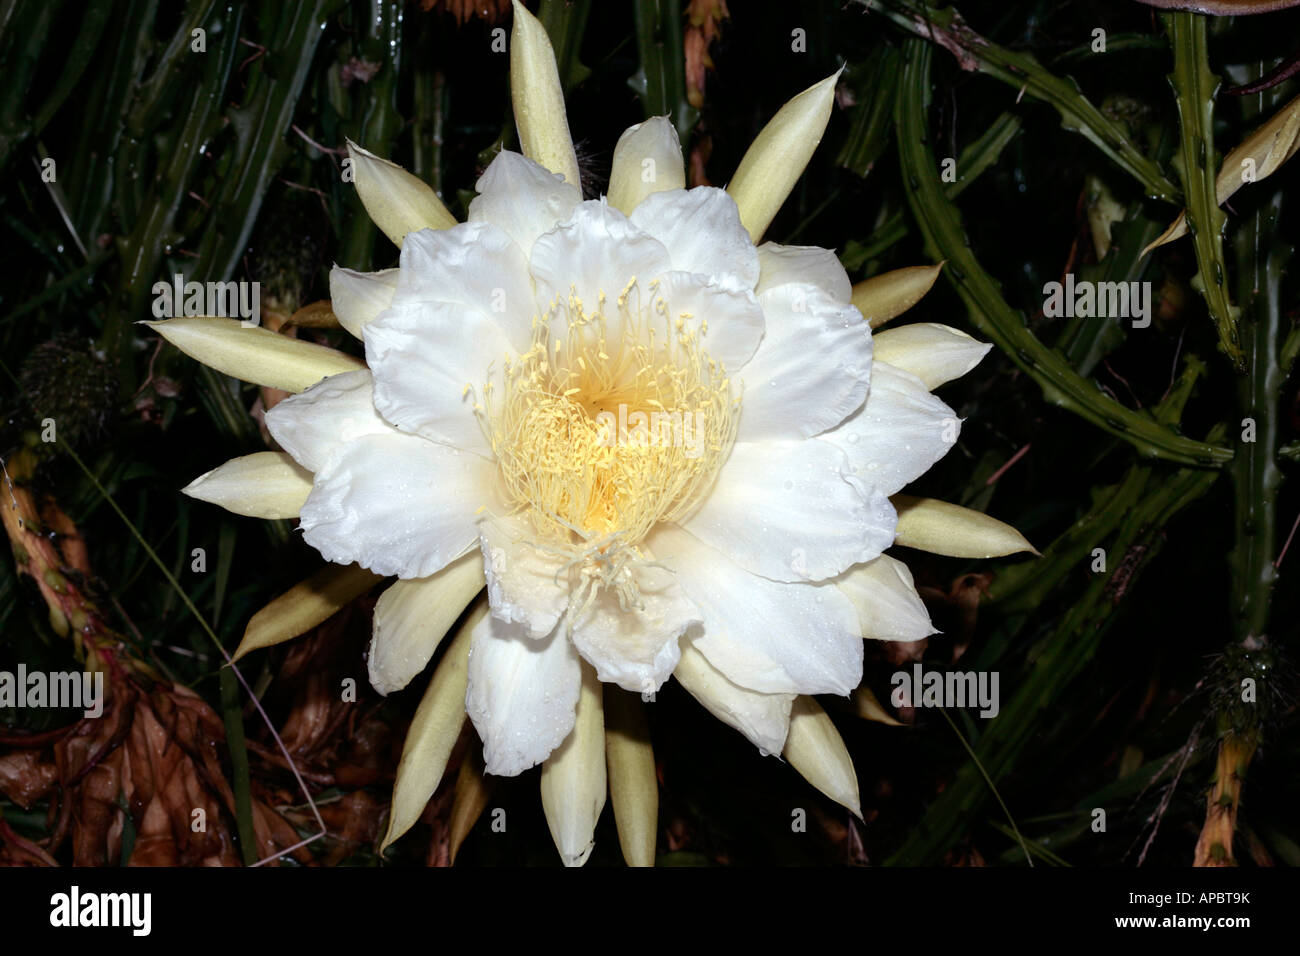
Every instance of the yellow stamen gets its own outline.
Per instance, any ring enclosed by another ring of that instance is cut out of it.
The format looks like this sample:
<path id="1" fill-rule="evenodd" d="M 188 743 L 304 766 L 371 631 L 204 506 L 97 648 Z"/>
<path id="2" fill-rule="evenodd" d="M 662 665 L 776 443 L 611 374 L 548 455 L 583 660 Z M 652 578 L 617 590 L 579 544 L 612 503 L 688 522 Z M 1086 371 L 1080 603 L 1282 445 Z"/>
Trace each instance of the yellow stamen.
<path id="1" fill-rule="evenodd" d="M 504 367 L 502 395 L 496 397 L 486 388 L 482 425 L 497 459 L 511 508 L 528 518 L 544 550 L 569 555 L 566 571 L 577 568 L 572 600 L 584 610 L 604 586 L 616 591 L 622 607 L 640 606 L 631 566 L 644 562 L 638 545 L 657 522 L 683 520 L 705 497 L 734 442 L 740 406 L 721 365 L 703 352 L 699 332 L 668 308 L 656 284 L 646 306 L 633 278 L 617 297 L 617 311 L 608 321 L 602 311 L 587 314 L 573 289 L 564 304 L 559 299 L 534 327 L 533 346 Z M 607 303 L 603 292 L 597 297 L 602 310 Z"/>

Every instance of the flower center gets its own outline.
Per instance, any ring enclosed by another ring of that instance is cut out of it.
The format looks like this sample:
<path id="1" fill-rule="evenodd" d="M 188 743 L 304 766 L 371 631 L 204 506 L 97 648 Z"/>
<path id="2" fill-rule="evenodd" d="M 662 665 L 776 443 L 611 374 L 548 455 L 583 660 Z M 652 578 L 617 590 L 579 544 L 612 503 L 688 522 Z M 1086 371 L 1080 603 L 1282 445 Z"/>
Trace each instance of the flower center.
<path id="1" fill-rule="evenodd" d="M 533 343 L 527 351 L 505 365 L 503 394 L 497 397 L 488 383 L 482 419 L 512 506 L 527 515 L 542 539 L 583 555 L 610 557 L 636 545 L 657 522 L 681 520 L 703 499 L 734 442 L 740 405 L 722 366 L 705 353 L 699 341 L 707 326 L 688 313 L 673 314 L 656 281 L 645 297 L 634 277 L 618 296 L 612 312 L 602 291 L 595 311 L 589 313 L 574 293 L 535 319 Z"/>

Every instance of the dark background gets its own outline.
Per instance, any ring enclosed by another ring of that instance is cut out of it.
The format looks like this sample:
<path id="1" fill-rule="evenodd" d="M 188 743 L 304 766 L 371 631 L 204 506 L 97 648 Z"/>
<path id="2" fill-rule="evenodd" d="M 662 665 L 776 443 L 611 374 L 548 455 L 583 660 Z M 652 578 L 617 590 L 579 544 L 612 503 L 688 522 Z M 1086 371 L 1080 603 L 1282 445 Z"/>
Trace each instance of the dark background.
<path id="1" fill-rule="evenodd" d="M 220 685 L 219 656 L 132 527 L 232 649 L 252 613 L 321 564 L 286 523 L 240 518 L 178 494 L 184 484 L 230 457 L 262 450 L 257 390 L 201 368 L 146 330 L 153 281 L 169 277 L 260 280 L 265 317 L 327 298 L 330 263 L 372 270 L 396 265 L 397 251 L 370 223 L 336 165 L 345 135 L 425 177 L 460 218 L 492 150 L 513 143 L 506 54 L 491 51 L 497 19 L 396 2 L 238 3 L 44 0 L 3 5 L 0 39 L 0 229 L 5 237 L 0 280 L 0 453 L 31 465 L 17 482 L 59 505 L 85 540 L 91 573 L 68 573 L 98 615 L 93 635 L 141 686 L 186 685 L 249 738 L 202 742 L 242 796 L 279 808 L 304 837 L 315 831 L 259 717 Z M 866 820 L 859 823 L 669 684 L 649 711 L 661 778 L 661 863 L 689 864 L 880 863 L 1025 866 L 1008 814 L 1041 865 L 1191 864 L 1222 743 L 1248 741 L 1234 847 L 1241 866 L 1300 863 L 1292 645 L 1298 553 L 1283 560 L 1275 586 L 1251 576 L 1242 551 L 1275 559 L 1300 508 L 1293 484 L 1275 488 L 1229 466 L 1156 515 L 1141 510 L 1175 485 L 1181 468 L 1051 402 L 1014 358 L 995 349 L 973 373 L 939 391 L 965 420 L 960 444 L 910 491 L 983 509 L 1022 530 L 1046 557 L 969 562 L 901 550 L 944 633 L 920 648 L 870 645 L 864 682 L 888 708 L 889 676 L 919 653 L 927 666 L 998 670 L 1004 707 L 999 720 L 919 710 L 899 728 L 862 719 L 851 702 L 823 700 L 855 757 Z M 925 130 L 936 157 L 955 156 L 1008 111 L 1021 129 L 957 200 L 970 250 L 1045 348 L 1061 347 L 1076 371 L 1129 409 L 1155 406 L 1191 354 L 1206 364 L 1177 427 L 1195 440 L 1226 422 L 1217 444 L 1236 449 L 1245 413 L 1273 423 L 1279 446 L 1297 440 L 1295 383 L 1241 403 L 1239 375 L 1216 346 L 1189 237 L 1140 259 L 1137 253 L 1182 207 L 1157 201 L 1047 106 L 935 49 Z M 677 2 L 543 3 L 558 50 L 587 193 L 601 193 L 618 134 L 649 114 L 672 114 L 697 181 L 724 185 L 751 140 L 784 101 L 845 64 L 838 108 L 811 164 L 767 238 L 839 249 L 854 280 L 933 259 L 904 193 L 912 169 L 900 157 L 892 111 L 907 33 L 855 2 L 733 2 L 718 29 L 699 109 L 687 102 L 681 47 L 692 20 Z M 363 656 L 375 592 L 299 642 L 252 655 L 242 666 L 280 730 L 289 728 L 333 835 L 312 847 L 317 863 L 372 865 L 402 737 L 425 680 L 386 700 L 368 690 Z M 1169 47 L 1160 13 L 1135 2 L 1015 2 L 960 4 L 972 30 L 1069 77 L 1175 184 L 1179 137 Z M 35 841 L 61 862 L 88 862 L 112 825 L 133 833 L 132 806 L 114 816 L 61 812 L 62 801 L 85 800 L 46 738 L 72 715 L 0 711 L 2 839 Z M 1099 182 L 1129 216 L 1102 263 L 1154 285 L 1157 320 L 1145 331 L 1103 318 L 1080 324 L 1041 316 L 1043 283 L 1099 267 L 1086 219 Z M 0 667 L 75 668 L 79 646 L 51 628 L 47 605 L 20 558 L 0 560 Z M 457 860 L 461 864 L 557 863 L 537 796 L 537 771 L 495 782 L 489 805 L 507 810 L 505 835 L 480 820 Z M 1240 64 L 1253 77 L 1300 50 L 1300 11 L 1210 21 L 1210 67 Z M 1235 238 L 1267 204 L 1281 202 L 1273 250 L 1296 241 L 1295 164 L 1232 197 L 1225 244 L 1231 290 L 1256 261 L 1240 258 Z M 1213 133 L 1221 153 L 1298 92 L 1291 82 L 1258 97 L 1217 97 Z M 452 771 L 427 816 L 389 855 L 400 864 L 436 858 Z M 978 334 L 950 272 L 904 321 L 940 321 Z M 1275 301 L 1284 338 L 1298 317 L 1294 276 L 1284 275 Z M 621 862 L 610 810 L 600 824 L 592 864 Z M 359 352 L 360 345 L 338 329 L 299 329 L 299 336 Z M 1261 678 L 1260 704 L 1243 710 L 1233 696 L 1243 675 Z M 908 231 L 885 249 L 869 247 L 894 214 Z M 204 55 L 177 41 L 195 22 L 208 30 Z M 336 702 L 342 678 L 358 679 L 360 706 Z M 1089 567 L 1094 546 L 1109 549 L 1104 587 Z M 1125 480 L 1143 484 L 1135 500 L 1118 503 L 1113 489 Z M 58 420 L 59 443 L 38 441 L 42 418 Z M 965 739 L 994 781 L 1005 813 L 963 745 Z M 42 183 L 37 161 L 56 159 L 57 183 Z M 1107 30 L 1109 53 L 1088 50 L 1095 27 Z M 808 809 L 808 833 L 791 832 L 793 809 Z M 208 571 L 190 572 L 192 548 L 206 548 Z M 991 485 L 988 480 L 1026 444 L 1030 450 Z M 1091 831 L 1094 807 L 1107 810 L 1106 832 Z M 1263 601 L 1263 634 L 1244 622 Z M 806 52 L 791 51 L 794 29 L 806 30 Z M 234 835 L 237 812 L 218 823 Z"/>

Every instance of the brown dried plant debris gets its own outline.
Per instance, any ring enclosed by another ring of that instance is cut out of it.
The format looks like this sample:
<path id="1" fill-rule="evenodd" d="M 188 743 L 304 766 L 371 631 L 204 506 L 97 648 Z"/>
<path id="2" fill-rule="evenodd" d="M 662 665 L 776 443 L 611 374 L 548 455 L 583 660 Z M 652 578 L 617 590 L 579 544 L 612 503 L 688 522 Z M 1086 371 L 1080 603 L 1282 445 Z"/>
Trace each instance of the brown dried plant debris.
<path id="1" fill-rule="evenodd" d="M 52 498 L 38 495 L 28 486 L 35 469 L 35 456 L 24 448 L 8 463 L 1 514 L 19 573 L 32 579 L 47 609 L 53 632 L 71 640 L 87 671 L 104 673 L 104 713 L 47 733 L 0 733 L 0 792 L 20 807 L 30 808 L 48 800 L 49 833 L 31 842 L 6 825 L 0 828 L 0 858 L 50 865 L 68 843 L 73 865 L 112 866 L 122 860 L 129 818 L 132 837 L 127 865 L 239 865 L 234 836 L 234 798 L 222 765 L 226 734 L 220 717 L 206 702 L 184 686 L 163 679 L 110 626 L 87 586 L 94 579 L 85 546 L 73 523 Z M 296 832 L 268 807 L 254 803 L 254 829 L 260 855 L 271 855 L 299 841 Z"/>
<path id="2" fill-rule="evenodd" d="M 967 650 L 975 634 L 980 604 L 989 592 L 995 575 L 984 573 L 969 573 L 954 579 L 946 592 L 939 588 L 922 586 L 917 591 L 933 613 L 936 609 L 941 615 L 941 622 L 935 623 L 952 642 L 950 664 L 955 664 Z"/>
<path id="3" fill-rule="evenodd" d="M 390 787 L 399 757 L 402 728 L 380 712 L 385 700 L 372 689 L 365 672 L 363 653 L 369 633 L 370 614 L 360 601 L 340 612 L 303 637 L 285 646 L 273 690 L 284 711 L 284 720 L 277 720 L 279 738 L 303 777 L 316 785 L 353 788 L 375 785 Z M 265 764 L 287 771 L 284 755 L 269 736 L 249 741 L 249 750 Z"/>
<path id="4" fill-rule="evenodd" d="M 709 52 L 720 32 L 722 22 L 730 16 L 725 0 L 691 0 L 686 12 L 688 24 L 683 43 L 688 103 L 697 110 L 704 106 L 706 73 L 715 67 Z"/>

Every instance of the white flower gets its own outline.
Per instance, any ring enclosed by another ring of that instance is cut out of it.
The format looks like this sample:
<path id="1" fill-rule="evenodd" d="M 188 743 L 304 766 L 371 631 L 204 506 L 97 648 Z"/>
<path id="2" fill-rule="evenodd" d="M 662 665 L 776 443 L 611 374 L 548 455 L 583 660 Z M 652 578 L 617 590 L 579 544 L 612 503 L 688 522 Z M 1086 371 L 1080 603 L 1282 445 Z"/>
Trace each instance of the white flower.
<path id="1" fill-rule="evenodd" d="M 246 514 L 298 514 L 305 539 L 329 561 L 399 578 L 379 601 L 369 662 L 372 683 L 384 694 L 403 687 L 425 667 L 448 627 L 485 581 L 489 600 L 449 650 L 414 725 L 399 774 L 390 842 L 410 824 L 438 782 L 462 719 L 445 695 L 459 692 L 482 742 L 487 773 L 513 775 L 545 761 L 542 799 L 565 861 L 585 861 L 605 794 L 606 764 L 600 681 L 649 697 L 671 676 L 766 753 L 781 753 L 822 789 L 857 813 L 857 785 L 842 742 L 809 694 L 849 694 L 861 679 L 864 637 L 912 641 L 934 632 L 905 566 L 882 552 L 908 534 L 939 551 L 949 539 L 972 553 L 1008 553 L 1028 546 L 1014 531 L 983 516 L 906 499 L 911 517 L 901 525 L 892 497 L 953 447 L 960 421 L 929 389 L 972 368 L 988 347 L 943 326 L 916 326 L 878 334 L 880 359 L 843 267 L 829 250 L 755 243 L 799 175 L 829 116 L 835 77 L 796 97 L 768 126 L 739 169 L 731 190 L 685 187 L 677 133 L 662 117 L 631 128 L 619 142 L 608 198 L 581 200 L 563 108 L 556 120 L 554 67 L 542 28 L 517 5 L 512 76 L 522 143 L 559 173 L 514 152 L 502 151 L 479 179 L 467 222 L 446 227 L 436 196 L 399 168 L 353 147 L 357 186 L 373 218 L 401 247 L 400 268 L 368 275 L 335 268 L 330 289 L 341 325 L 364 341 L 366 367 L 329 374 L 270 410 L 266 425 L 287 456 L 241 458 L 195 481 L 186 492 Z M 158 324 L 170 340 L 218 368 L 238 372 L 259 342 L 224 327 L 218 344 L 206 319 Z M 621 757 L 611 743 L 608 770 L 622 833 L 627 814 L 644 812 L 644 755 Z"/>

